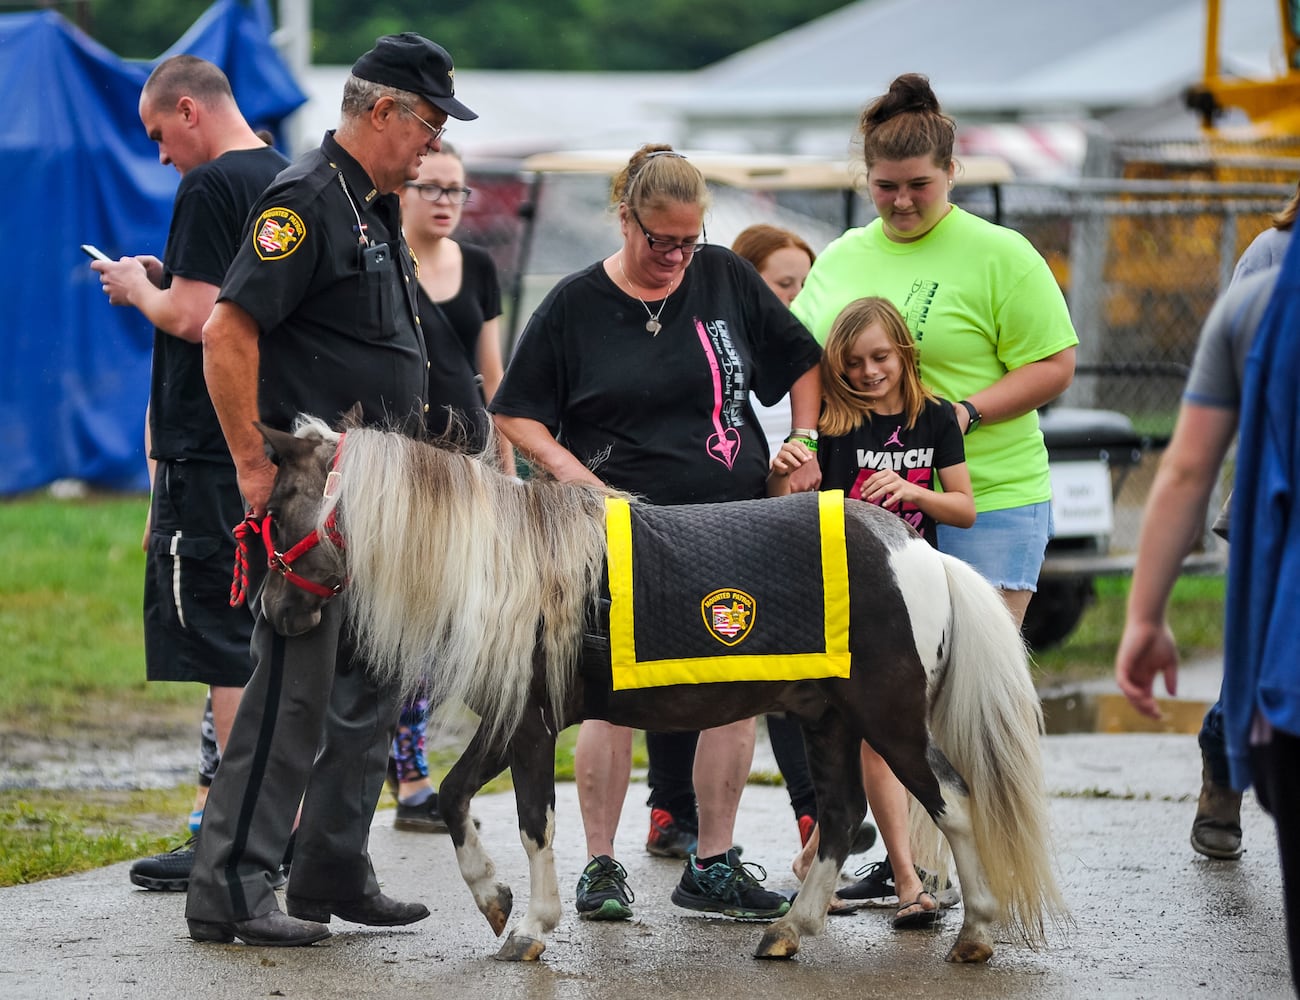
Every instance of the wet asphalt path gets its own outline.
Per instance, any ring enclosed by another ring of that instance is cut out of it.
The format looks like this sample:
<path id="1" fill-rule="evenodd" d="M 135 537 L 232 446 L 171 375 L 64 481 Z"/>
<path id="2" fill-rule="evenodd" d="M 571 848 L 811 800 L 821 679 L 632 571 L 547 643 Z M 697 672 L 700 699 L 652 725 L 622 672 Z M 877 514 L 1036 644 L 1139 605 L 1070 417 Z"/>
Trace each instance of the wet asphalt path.
<path id="1" fill-rule="evenodd" d="M 1004 943 L 986 967 L 957 967 L 942 961 L 960 923 L 961 909 L 950 910 L 936 931 L 893 932 L 885 910 L 829 919 L 824 936 L 808 939 L 793 962 L 760 962 L 751 957 L 762 927 L 688 914 L 667 901 L 680 869 L 641 850 L 646 820 L 643 784 L 631 787 L 619 847 L 637 897 L 633 922 L 610 925 L 580 923 L 572 913 L 572 889 L 584 860 L 574 787 L 559 786 L 557 857 L 565 913 L 540 963 L 519 966 L 492 960 L 498 944 L 460 879 L 447 838 L 393 831 L 390 812 L 379 812 L 372 831 L 372 854 L 390 895 L 428 902 L 433 917 L 408 928 L 381 930 L 334 922 L 334 937 L 312 948 L 285 950 L 194 944 L 185 935 L 182 895 L 143 892 L 128 885 L 126 863 L 69 878 L 0 890 L 0 996 L 6 1000 L 283 997 L 317 1000 L 427 996 L 556 999 L 641 997 L 744 998 L 1086 998 L 1293 997 L 1287 971 L 1278 874 L 1271 824 L 1248 794 L 1244 815 L 1248 851 L 1239 863 L 1209 862 L 1186 845 L 1199 780 L 1199 755 L 1192 735 L 1073 735 L 1045 737 L 1044 749 L 1063 889 L 1075 922 L 1041 952 Z M 784 790 L 755 784 L 746 788 L 736 835 L 748 858 L 768 866 L 770 886 L 795 888 L 788 866 L 797 838 Z M 512 796 L 494 795 L 475 801 L 484 840 L 519 902 L 527 896 L 526 865 L 514 823 Z M 881 857 L 879 845 L 865 859 Z"/>

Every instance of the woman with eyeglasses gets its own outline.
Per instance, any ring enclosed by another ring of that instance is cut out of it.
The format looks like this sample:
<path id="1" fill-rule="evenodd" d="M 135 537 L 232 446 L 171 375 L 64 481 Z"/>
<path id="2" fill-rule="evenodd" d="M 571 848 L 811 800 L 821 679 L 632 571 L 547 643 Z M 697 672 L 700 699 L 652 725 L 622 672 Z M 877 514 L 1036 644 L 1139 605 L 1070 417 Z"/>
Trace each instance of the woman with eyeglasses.
<path id="1" fill-rule="evenodd" d="M 417 262 L 419 317 L 429 362 L 429 406 L 426 421 L 429 432 L 477 454 L 487 446 L 490 418 L 484 408 L 502 379 L 503 365 L 499 336 L 501 293 L 496 267 L 486 250 L 451 239 L 459 224 L 463 206 L 471 194 L 461 157 L 445 140 L 438 151 L 424 156 L 416 179 L 406 183 L 401 192 L 402 228 Z M 424 748 L 429 703 L 419 695 L 403 704 L 390 758 L 390 774 L 398 804 L 393 827 L 414 832 L 447 832 L 439 811 L 437 793 L 430 781 Z M 503 469 L 514 468 L 509 442 L 499 438 L 497 456 Z"/>
<path id="2" fill-rule="evenodd" d="M 559 282 L 529 319 L 491 409 L 498 427 L 522 453 L 562 481 L 604 483 L 660 505 L 735 501 L 765 496 L 769 459 L 767 444 L 749 401 L 750 389 L 768 404 L 790 391 L 795 426 L 814 427 L 820 407 L 819 347 L 751 267 L 727 248 L 705 244 L 704 219 L 710 195 L 699 169 L 667 145 L 646 145 L 613 180 L 611 200 L 621 241 L 610 255 Z M 784 896 L 763 889 L 733 850 L 734 819 L 753 755 L 755 727 L 753 719 L 701 732 L 692 774 L 693 735 L 648 734 L 652 853 L 686 857 L 686 869 L 671 898 L 680 907 L 754 918 L 776 917 L 789 908 Z M 590 862 L 578 880 L 577 911 L 585 919 L 627 919 L 633 911 L 625 871 L 615 859 L 614 839 L 630 778 L 632 732 L 602 721 L 587 720 L 580 729 L 574 764 Z"/>
<path id="3" fill-rule="evenodd" d="M 452 239 L 471 193 L 462 159 L 450 144 L 443 140 L 440 151 L 424 156 L 416 179 L 406 183 L 401 192 L 402 221 L 407 240 L 417 260 L 419 281 L 418 300 L 421 322 L 430 364 L 428 430 L 437 437 L 450 433 L 471 451 L 478 451 L 486 444 L 489 418 L 485 409 L 504 373 L 500 341 L 501 290 L 495 266 L 487 251 Z M 504 468 L 510 468 L 511 455 L 508 443 L 503 442 L 500 457 Z"/>

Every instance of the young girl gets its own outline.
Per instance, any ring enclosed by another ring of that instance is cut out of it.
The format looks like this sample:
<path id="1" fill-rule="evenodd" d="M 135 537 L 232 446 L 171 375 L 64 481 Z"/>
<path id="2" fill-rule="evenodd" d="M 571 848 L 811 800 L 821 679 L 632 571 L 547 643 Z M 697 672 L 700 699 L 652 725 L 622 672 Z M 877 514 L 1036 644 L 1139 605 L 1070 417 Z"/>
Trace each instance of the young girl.
<path id="1" fill-rule="evenodd" d="M 854 300 L 839 313 L 831 329 L 820 365 L 825 399 L 817 431 L 795 429 L 774 458 L 769 479 L 769 494 L 776 496 L 788 494 L 790 473 L 807 462 L 820 462 L 823 489 L 843 489 L 848 496 L 879 505 L 900 515 L 934 546 L 936 522 L 966 528 L 975 522 L 975 508 L 959 425 L 952 404 L 935 396 L 920 381 L 916 346 L 900 313 L 888 299 L 870 297 Z M 837 893 L 832 912 L 842 912 L 868 905 L 897 907 L 892 926 L 899 929 L 929 926 L 936 920 L 941 900 L 925 889 L 912 859 L 907 830 L 907 793 L 882 758 L 863 742 L 861 752 L 864 787 L 889 858 L 870 867 L 866 879 Z M 815 855 L 817 838 L 812 839 L 796 866 L 806 870 Z M 944 903 L 956 902 L 951 889 Z M 943 492 L 935 490 L 935 475 Z"/>
<path id="2" fill-rule="evenodd" d="M 975 511 L 960 429 L 951 403 L 937 397 L 920 382 L 916 347 L 901 315 L 890 302 L 877 296 L 852 301 L 836 318 L 821 359 L 824 400 L 818 435 L 795 430 L 774 458 L 769 479 L 769 495 L 786 495 L 791 472 L 810 460 L 821 463 L 823 489 L 843 489 L 848 497 L 875 503 L 902 516 L 929 542 L 935 545 L 935 522 L 966 528 L 975 522 Z M 934 482 L 936 472 L 943 492 L 936 492 Z"/>

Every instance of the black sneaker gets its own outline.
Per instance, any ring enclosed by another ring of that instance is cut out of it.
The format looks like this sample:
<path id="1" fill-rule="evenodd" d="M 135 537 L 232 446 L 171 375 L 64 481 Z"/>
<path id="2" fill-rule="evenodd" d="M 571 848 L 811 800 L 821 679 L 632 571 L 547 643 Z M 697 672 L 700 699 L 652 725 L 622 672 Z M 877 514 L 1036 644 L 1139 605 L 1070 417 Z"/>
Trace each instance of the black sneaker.
<path id="1" fill-rule="evenodd" d="M 835 894 L 849 906 L 840 908 L 840 912 L 863 907 L 893 908 L 899 905 L 891 861 L 887 858 L 859 869 L 854 873 L 861 879 L 852 885 L 838 889 Z M 935 895 L 941 908 L 951 908 L 961 901 L 960 891 L 947 879 L 940 887 L 937 876 L 917 867 L 916 871 L 923 884 L 924 890 Z"/>
<path id="2" fill-rule="evenodd" d="M 194 834 L 182 845 L 169 852 L 139 859 L 132 864 L 129 873 L 130 883 L 149 890 L 186 892 L 193 865 L 198 834 Z"/>
<path id="3" fill-rule="evenodd" d="M 890 861 L 887 859 L 869 864 L 859 869 L 854 874 L 860 878 L 854 884 L 836 889 L 836 895 L 842 900 L 862 906 L 882 908 L 898 907 L 898 898 L 894 881 L 894 875 Z"/>
<path id="4" fill-rule="evenodd" d="M 183 892 L 187 891 L 199 835 L 195 834 L 182 845 L 169 852 L 140 859 L 133 863 L 129 871 L 129 879 L 133 884 L 149 890 Z M 271 887 L 275 889 L 281 888 L 287 883 L 294 842 L 292 836 L 284 861 L 272 880 Z"/>
<path id="5" fill-rule="evenodd" d="M 646 849 L 648 853 L 655 856 L 687 860 L 696 848 L 698 837 L 698 829 L 691 828 L 683 821 L 678 821 L 669 810 L 655 807 L 651 812 L 650 829 L 646 843 Z"/>
<path id="6" fill-rule="evenodd" d="M 393 827 L 397 830 L 432 833 L 448 833 L 448 828 L 439 811 L 437 794 L 433 793 L 423 802 L 417 805 L 405 805 L 398 801 Z"/>
<path id="7" fill-rule="evenodd" d="M 632 917 L 631 905 L 635 897 L 626 882 L 626 871 L 620 864 L 608 856 L 602 855 L 593 858 L 583 871 L 577 885 L 576 908 L 581 920 L 623 920 Z"/>
<path id="8" fill-rule="evenodd" d="M 687 860 L 681 880 L 671 894 L 671 901 L 682 908 L 707 912 L 715 912 L 738 919 L 770 919 L 781 916 L 789 910 L 790 901 L 783 895 L 763 889 L 759 883 L 768 876 L 764 868 L 756 864 L 742 862 L 734 848 L 727 853 L 725 861 L 714 863 L 706 869 L 699 868 L 694 854 Z M 756 878 L 751 869 L 759 873 Z"/>

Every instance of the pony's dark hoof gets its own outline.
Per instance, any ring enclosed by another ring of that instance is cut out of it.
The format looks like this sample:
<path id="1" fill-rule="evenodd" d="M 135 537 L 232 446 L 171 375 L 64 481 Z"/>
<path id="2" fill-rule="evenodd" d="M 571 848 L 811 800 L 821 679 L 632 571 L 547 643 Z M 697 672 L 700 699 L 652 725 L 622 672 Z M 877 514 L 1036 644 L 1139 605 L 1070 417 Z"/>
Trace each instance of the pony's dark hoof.
<path id="1" fill-rule="evenodd" d="M 512 934 L 505 942 L 494 957 L 499 961 L 520 962 L 537 961 L 545 950 L 545 942 L 530 937 Z"/>
<path id="2" fill-rule="evenodd" d="M 788 959 L 796 955 L 799 949 L 799 937 L 787 930 L 779 929 L 774 926 L 768 928 L 763 935 L 754 954 L 757 959 Z"/>
<path id="3" fill-rule="evenodd" d="M 954 944 L 946 957 L 947 961 L 955 963 L 978 964 L 987 962 L 993 954 L 993 947 L 987 943 L 959 938 Z"/>
<path id="4" fill-rule="evenodd" d="M 495 935 L 499 937 L 505 930 L 513 908 L 513 898 L 511 890 L 507 886 L 499 885 L 495 896 L 484 903 L 480 908 L 490 925 Z"/>

